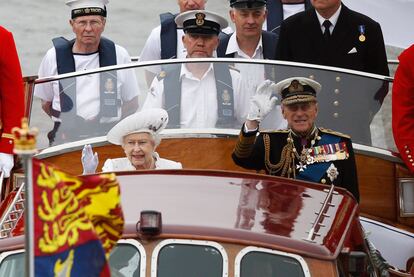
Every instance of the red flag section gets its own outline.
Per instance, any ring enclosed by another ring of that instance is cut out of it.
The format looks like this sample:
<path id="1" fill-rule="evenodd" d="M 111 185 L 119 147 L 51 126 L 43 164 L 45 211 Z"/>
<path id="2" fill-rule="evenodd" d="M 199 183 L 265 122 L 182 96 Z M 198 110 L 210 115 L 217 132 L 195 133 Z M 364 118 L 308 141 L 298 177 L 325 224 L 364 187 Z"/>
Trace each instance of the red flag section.
<path id="1" fill-rule="evenodd" d="M 108 263 L 106 258 L 117 241 L 121 237 L 124 223 L 120 202 L 119 186 L 114 174 L 106 174 L 76 177 L 72 176 L 38 160 L 33 159 L 33 186 L 34 218 L 34 238 L 35 276 L 110 276 Z"/>

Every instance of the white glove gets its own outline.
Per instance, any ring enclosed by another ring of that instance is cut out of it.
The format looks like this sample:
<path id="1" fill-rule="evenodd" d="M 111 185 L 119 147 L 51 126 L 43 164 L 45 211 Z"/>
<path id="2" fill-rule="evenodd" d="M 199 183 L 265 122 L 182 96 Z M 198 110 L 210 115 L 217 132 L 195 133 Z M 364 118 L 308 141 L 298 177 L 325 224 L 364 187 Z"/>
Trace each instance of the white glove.
<path id="1" fill-rule="evenodd" d="M 0 153 L 0 171 L 4 172 L 4 177 L 7 178 L 10 176 L 10 172 L 14 165 L 14 161 L 13 156 L 12 154 L 2 153 Z"/>
<path id="2" fill-rule="evenodd" d="M 277 97 L 272 95 L 275 89 L 274 90 L 275 83 L 269 80 L 265 80 L 257 89 L 255 94 L 251 97 L 250 102 L 249 112 L 247 116 L 247 120 L 255 120 L 259 122 L 264 119 L 265 116 L 272 110 L 276 103 Z"/>
<path id="3" fill-rule="evenodd" d="M 81 162 L 82 162 L 83 170 L 83 174 L 91 174 L 95 173 L 98 165 L 98 155 L 96 151 L 93 155 L 93 153 L 91 145 L 87 144 L 88 145 L 85 145 L 82 151 Z"/>

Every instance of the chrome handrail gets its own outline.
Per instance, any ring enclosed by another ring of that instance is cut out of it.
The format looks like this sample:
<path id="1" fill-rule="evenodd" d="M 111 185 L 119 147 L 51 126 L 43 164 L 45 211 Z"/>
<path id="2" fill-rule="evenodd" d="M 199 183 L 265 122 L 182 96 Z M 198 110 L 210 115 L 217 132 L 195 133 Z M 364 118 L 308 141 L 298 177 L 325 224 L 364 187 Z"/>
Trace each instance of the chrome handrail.
<path id="1" fill-rule="evenodd" d="M 73 72 L 52 76 L 42 78 L 35 80 L 35 84 L 37 84 L 64 79 L 109 71 L 125 69 L 129 69 L 137 67 L 143 67 L 160 65 L 194 63 L 200 63 L 204 62 L 209 63 L 227 63 L 232 64 L 236 63 L 245 64 L 274 65 L 288 66 L 305 68 L 309 68 L 343 73 L 376 79 L 392 82 L 393 78 L 392 77 L 360 71 L 336 67 L 313 64 L 294 62 L 275 60 L 266 60 L 234 58 L 195 58 L 187 59 L 174 59 L 138 62 L 133 62 L 126 64 L 116 65 L 103 67 L 81 71 Z"/>
<path id="2" fill-rule="evenodd" d="M 7 209 L 0 220 L 0 239 L 9 237 L 11 232 L 15 227 L 17 223 L 23 214 L 24 212 L 24 204 L 23 191 L 25 187 L 25 186 L 24 182 L 19 188 L 13 200 L 7 208 Z M 23 206 L 19 209 L 16 205 L 19 204 Z M 5 225 L 6 223 L 10 223 L 10 225 Z"/>

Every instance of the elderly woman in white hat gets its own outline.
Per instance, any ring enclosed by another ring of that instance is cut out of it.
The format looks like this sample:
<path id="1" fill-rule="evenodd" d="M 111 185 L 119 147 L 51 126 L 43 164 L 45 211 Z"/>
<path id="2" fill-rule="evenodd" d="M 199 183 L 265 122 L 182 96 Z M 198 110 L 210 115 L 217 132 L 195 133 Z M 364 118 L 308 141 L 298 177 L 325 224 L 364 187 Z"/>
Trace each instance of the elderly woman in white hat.
<path id="1" fill-rule="evenodd" d="M 122 158 L 107 159 L 102 169 L 103 172 L 114 171 L 139 170 L 148 169 L 182 169 L 181 163 L 161 158 L 155 150 L 161 140 L 159 133 L 164 129 L 168 122 L 168 113 L 163 109 L 147 109 L 129 116 L 122 120 L 109 131 L 107 135 L 107 140 L 113 144 L 120 145 L 124 150 L 126 157 Z M 98 163 L 98 158 L 97 153 L 93 154 L 91 145 L 85 145 L 82 155 L 83 174 L 90 174 L 95 173 Z"/>

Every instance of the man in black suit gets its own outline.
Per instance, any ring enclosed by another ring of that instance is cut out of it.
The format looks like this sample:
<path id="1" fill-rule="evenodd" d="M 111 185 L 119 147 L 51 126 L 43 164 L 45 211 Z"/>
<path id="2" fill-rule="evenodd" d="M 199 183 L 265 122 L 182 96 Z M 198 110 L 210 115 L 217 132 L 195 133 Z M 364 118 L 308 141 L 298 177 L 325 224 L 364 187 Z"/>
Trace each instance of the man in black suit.
<path id="1" fill-rule="evenodd" d="M 339 0 L 311 0 L 312 8 L 292 16 L 282 22 L 276 55 L 277 59 L 291 61 L 339 67 L 383 75 L 389 75 L 386 53 L 381 28 L 379 24 L 366 16 L 349 9 Z M 337 74 L 332 78 L 326 73 L 328 80 L 324 80 L 325 94 L 320 100 L 321 112 L 317 122 L 322 126 L 329 128 L 337 129 L 342 132 L 350 134 L 355 142 L 370 145 L 371 141 L 370 125 L 374 116 L 378 111 L 388 91 L 388 83 L 378 80 L 359 77 L 351 78 L 352 74 Z M 348 109 L 344 111 L 346 101 L 353 101 L 352 111 Z M 377 87 L 376 89 L 369 91 L 366 86 Z M 314 72 L 307 72 L 307 76 L 318 74 Z M 285 72 L 277 72 L 281 75 L 288 74 Z M 359 124 L 354 124 L 357 116 Z M 375 81 L 379 84 L 368 85 Z"/>
<path id="2" fill-rule="evenodd" d="M 313 7 L 305 11 L 292 16 L 284 21 L 281 25 L 280 35 L 276 55 L 276 59 L 333 66 L 351 69 L 384 75 L 389 75 L 386 53 L 381 29 L 379 24 L 366 16 L 351 10 L 341 3 L 341 0 L 311 0 Z M 328 28 L 324 27 L 329 24 Z"/>

